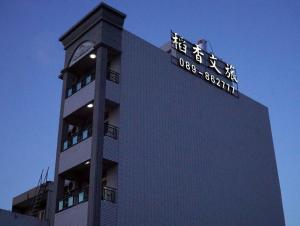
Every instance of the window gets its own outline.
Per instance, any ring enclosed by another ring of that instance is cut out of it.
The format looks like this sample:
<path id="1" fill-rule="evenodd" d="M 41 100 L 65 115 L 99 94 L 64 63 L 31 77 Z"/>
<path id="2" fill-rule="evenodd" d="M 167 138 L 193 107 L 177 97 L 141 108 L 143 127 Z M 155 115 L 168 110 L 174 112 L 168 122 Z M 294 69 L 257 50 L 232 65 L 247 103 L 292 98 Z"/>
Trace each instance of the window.
<path id="1" fill-rule="evenodd" d="M 82 134 L 82 140 L 83 140 L 87 138 L 88 138 L 88 129 L 85 129 Z"/>
<path id="2" fill-rule="evenodd" d="M 78 82 L 76 85 L 76 91 L 78 91 L 82 88 L 81 83 L 82 82 Z"/>
<path id="3" fill-rule="evenodd" d="M 65 141 L 63 145 L 63 150 L 66 150 L 68 147 L 68 141 Z"/>
<path id="4" fill-rule="evenodd" d="M 63 209 L 63 200 L 59 201 L 58 209 L 59 211 Z"/>
<path id="5" fill-rule="evenodd" d="M 74 204 L 74 200 L 73 196 L 70 196 L 68 199 L 68 207 L 72 206 Z"/>
<path id="6" fill-rule="evenodd" d="M 79 203 L 84 201 L 84 192 L 80 192 L 78 195 L 78 201 Z"/>
<path id="7" fill-rule="evenodd" d="M 90 75 L 88 75 L 86 79 L 86 85 L 90 83 L 92 79 L 92 76 Z"/>
<path id="8" fill-rule="evenodd" d="M 78 136 L 76 134 L 72 139 L 72 145 L 74 145 L 78 143 Z"/>
<path id="9" fill-rule="evenodd" d="M 69 88 L 67 92 L 67 97 L 71 96 L 73 93 L 73 89 L 71 88 Z"/>

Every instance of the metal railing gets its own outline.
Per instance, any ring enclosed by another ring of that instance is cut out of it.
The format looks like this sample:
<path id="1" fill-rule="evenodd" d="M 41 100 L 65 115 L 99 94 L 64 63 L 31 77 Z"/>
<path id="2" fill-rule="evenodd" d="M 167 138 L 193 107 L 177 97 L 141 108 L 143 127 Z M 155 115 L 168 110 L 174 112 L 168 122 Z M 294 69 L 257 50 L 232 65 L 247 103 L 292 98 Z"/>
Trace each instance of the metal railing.
<path id="1" fill-rule="evenodd" d="M 75 84 L 71 86 L 71 87 L 67 89 L 66 98 L 70 97 L 71 96 L 87 85 L 93 81 L 94 81 L 95 77 L 93 74 L 87 74 L 89 75 L 85 76 L 79 81 Z"/>
<path id="2" fill-rule="evenodd" d="M 58 201 L 57 212 L 62 211 L 66 209 L 74 206 L 84 202 L 88 201 L 88 199 L 89 187 L 87 186 L 79 190 L 75 190 L 68 194 L 62 199 Z M 117 189 L 105 186 L 103 187 L 102 188 L 102 200 L 103 200 L 115 203 L 116 201 L 116 190 Z"/>
<path id="3" fill-rule="evenodd" d="M 66 98 L 70 97 L 71 96 L 77 92 L 81 89 L 88 85 L 90 83 L 95 80 L 95 76 L 92 74 L 87 74 L 89 75 L 85 76 L 79 81 L 75 84 L 74 84 L 70 87 L 67 89 Z M 108 69 L 108 70 L 107 74 L 106 79 L 113 82 L 117 84 L 119 84 L 119 82 L 120 74 L 114 70 Z"/>
<path id="4" fill-rule="evenodd" d="M 102 188 L 102 200 L 103 200 L 115 203 L 116 201 L 116 189 L 114 188 L 109 187 L 105 186 L 103 187 Z"/>
<path id="5" fill-rule="evenodd" d="M 92 127 L 90 126 L 77 132 L 68 136 L 64 141 L 63 146 L 63 151 L 64 151 L 69 148 L 75 145 L 88 138 L 92 136 Z"/>
<path id="6" fill-rule="evenodd" d="M 105 124 L 104 122 L 104 135 L 112 138 L 116 140 L 118 139 L 118 127 L 112 125 L 106 122 Z"/>
<path id="7" fill-rule="evenodd" d="M 92 127 L 91 125 L 87 127 L 86 128 L 72 134 L 68 135 L 66 139 L 64 140 L 63 145 L 62 151 L 64 151 L 77 144 L 87 139 L 92 136 Z M 104 136 L 107 136 L 112 138 L 116 140 L 118 139 L 118 127 L 117 127 L 106 122 L 104 124 Z"/>
<path id="8" fill-rule="evenodd" d="M 111 81 L 117 84 L 119 84 L 119 80 L 120 74 L 117 72 L 113 70 L 109 69 L 108 68 L 107 79 L 107 80 Z"/>

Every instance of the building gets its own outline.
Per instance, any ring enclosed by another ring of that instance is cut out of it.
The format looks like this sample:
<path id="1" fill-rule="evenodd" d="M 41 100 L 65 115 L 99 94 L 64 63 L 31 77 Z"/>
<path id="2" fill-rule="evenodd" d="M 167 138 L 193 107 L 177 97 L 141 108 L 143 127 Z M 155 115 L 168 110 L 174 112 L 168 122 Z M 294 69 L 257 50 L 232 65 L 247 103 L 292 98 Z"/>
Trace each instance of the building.
<path id="1" fill-rule="evenodd" d="M 38 218 L 26 215 L 13 212 L 6 210 L 0 209 L 0 221 L 1 225 L 6 226 L 48 226 L 49 224 L 49 222 L 42 220 L 38 219 Z"/>
<path id="2" fill-rule="evenodd" d="M 194 59 L 190 50 L 194 46 L 176 33 L 171 32 L 172 44 L 161 49 L 152 45 L 122 28 L 126 15 L 102 2 L 60 38 L 65 50 L 65 59 L 64 68 L 59 76 L 62 81 L 62 93 L 53 194 L 55 203 L 50 221 L 51 226 L 184 226 L 254 226 L 285 226 L 280 189 L 268 112 L 267 107 L 238 92 L 233 68 L 206 52 L 204 48 L 197 52 Z"/>
<path id="3" fill-rule="evenodd" d="M 49 181 L 46 182 L 23 193 L 13 198 L 12 205 L 12 212 L 30 216 L 35 217 L 41 220 L 50 221 L 51 215 L 55 206 L 55 204 L 53 194 L 53 182 Z"/>
<path id="4" fill-rule="evenodd" d="M 13 198 L 12 203 L 12 211 L 9 211 L 0 209 L 0 225 L 7 226 L 49 226 L 50 219 L 53 219 L 53 210 L 55 207 L 53 192 L 53 182 L 47 180 L 35 187 Z"/>

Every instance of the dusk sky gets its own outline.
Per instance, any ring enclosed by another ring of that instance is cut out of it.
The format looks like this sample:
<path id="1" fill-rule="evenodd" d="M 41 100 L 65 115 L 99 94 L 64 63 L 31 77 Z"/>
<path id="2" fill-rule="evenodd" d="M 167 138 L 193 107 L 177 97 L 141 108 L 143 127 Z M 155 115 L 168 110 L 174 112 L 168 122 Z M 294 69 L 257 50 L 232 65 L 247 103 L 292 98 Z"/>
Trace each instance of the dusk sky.
<path id="1" fill-rule="evenodd" d="M 300 220 L 300 80 L 300 0 L 261 0 L 241 1 L 237 0 L 217 1 L 154 1 L 120 1 L 114 0 L 106 2 L 126 14 L 125 29 L 137 35 L 158 47 L 170 40 L 170 29 L 174 30 L 193 43 L 203 37 L 210 42 L 216 55 L 235 66 L 239 80 L 239 88 L 242 93 L 267 106 L 269 110 L 286 223 L 287 226 L 300 226 Z M 37 185 L 41 170 L 50 166 L 49 179 L 53 180 L 62 81 L 57 78 L 63 66 L 64 58 L 63 48 L 58 38 L 100 2 L 95 0 L 60 1 L 0 0 L 0 25 L 1 29 L 0 42 L 1 47 L 0 62 L 1 84 L 0 92 L 1 100 L 0 123 L 1 157 L 0 174 L 1 178 L 0 195 L 0 208 L 10 209 L 12 197 Z"/>

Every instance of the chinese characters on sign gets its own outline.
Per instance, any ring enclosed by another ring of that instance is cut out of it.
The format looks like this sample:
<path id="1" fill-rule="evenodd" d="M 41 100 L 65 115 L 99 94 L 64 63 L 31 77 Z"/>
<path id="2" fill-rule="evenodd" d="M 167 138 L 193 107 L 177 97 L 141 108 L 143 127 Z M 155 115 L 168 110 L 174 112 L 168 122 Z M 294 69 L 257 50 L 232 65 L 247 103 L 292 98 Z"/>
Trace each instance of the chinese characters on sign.
<path id="1" fill-rule="evenodd" d="M 195 59 L 198 63 L 202 63 L 202 56 L 204 56 L 204 54 L 201 49 L 200 47 L 201 46 L 197 44 L 197 46 L 196 44 L 193 48 L 193 51 L 194 49 L 193 54 L 195 54 Z"/>
<path id="2" fill-rule="evenodd" d="M 235 69 L 233 65 L 225 63 L 217 58 L 213 53 L 208 53 L 204 50 L 200 44 L 193 44 L 187 41 L 181 36 L 176 33 L 171 32 L 171 37 L 172 47 L 175 51 L 175 54 L 172 54 L 172 57 L 175 58 L 175 64 L 176 64 L 195 75 L 196 76 L 200 77 L 209 82 L 213 85 L 233 95 L 238 97 L 238 82 Z"/>
<path id="3" fill-rule="evenodd" d="M 175 33 L 174 34 L 172 37 L 172 42 L 176 49 L 177 50 L 181 52 L 186 54 L 187 49 L 187 45 L 185 40 L 183 39 L 184 38 L 177 35 L 179 34 Z"/>

